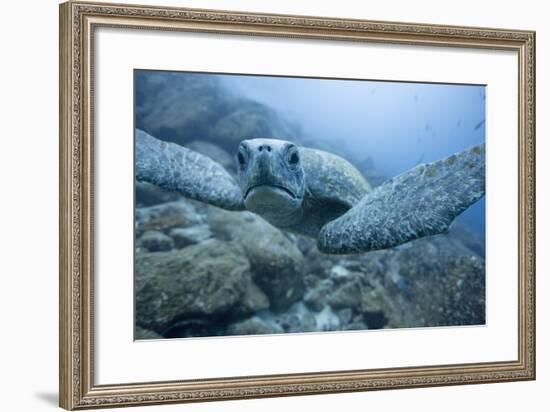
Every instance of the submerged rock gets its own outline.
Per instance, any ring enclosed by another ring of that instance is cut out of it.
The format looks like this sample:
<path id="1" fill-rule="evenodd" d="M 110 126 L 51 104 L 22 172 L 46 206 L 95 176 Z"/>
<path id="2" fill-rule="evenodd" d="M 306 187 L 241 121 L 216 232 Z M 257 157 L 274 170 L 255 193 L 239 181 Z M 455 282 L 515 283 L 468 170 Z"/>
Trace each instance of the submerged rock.
<path id="1" fill-rule="evenodd" d="M 306 270 L 311 273 L 306 278 L 306 291 L 302 302 L 311 310 L 318 313 L 326 304 L 339 314 L 342 310 L 351 309 L 353 316 L 352 320 L 340 318 L 342 330 L 451 325 L 464 325 L 483 324 L 485 320 L 485 284 L 484 261 L 468 243 L 463 242 L 464 232 L 457 236 L 451 230 L 451 234 L 428 237 L 391 249 L 357 255 L 343 256 L 329 256 L 320 254 L 314 249 L 305 248 Z"/>
<path id="2" fill-rule="evenodd" d="M 213 128 L 210 135 L 229 148 L 236 148 L 242 140 L 247 139 L 256 138 L 260 136 L 267 137 L 272 137 L 287 140 L 296 140 L 297 135 L 295 126 L 282 118 L 271 108 L 260 103 L 240 98 L 236 103 L 231 112 L 218 119 Z"/>
<path id="3" fill-rule="evenodd" d="M 352 272 L 346 268 L 339 264 L 338 264 L 334 266 L 333 266 L 330 272 L 330 278 L 334 280 L 335 282 L 340 283 L 343 281 L 350 279 L 352 276 Z"/>
<path id="4" fill-rule="evenodd" d="M 375 276 L 364 277 L 362 282 L 361 297 L 361 310 L 364 315 L 364 321 L 370 327 L 415 327 L 434 326 L 479 325 L 485 323 L 485 261 L 452 236 L 439 235 L 417 240 L 401 247 L 383 251 L 383 256 L 377 256 L 377 265 L 382 264 L 384 269 Z M 370 256 L 366 255 L 363 260 L 367 262 Z"/>
<path id="5" fill-rule="evenodd" d="M 336 313 L 332 309 L 332 308 L 326 304 L 320 312 L 315 314 L 316 325 L 318 331 L 335 331 L 340 330 L 341 324 L 340 320 Z"/>
<path id="6" fill-rule="evenodd" d="M 229 319 L 242 318 L 268 307 L 269 301 L 259 288 L 253 283 L 250 272 L 250 266 L 242 248 L 236 243 L 211 240 L 197 245 L 189 246 L 183 249 L 168 252 L 142 253 L 136 255 L 136 275 L 135 279 L 136 299 L 136 316 L 138 325 L 164 335 L 166 330 L 173 329 L 174 324 L 194 320 L 199 320 L 207 324 L 225 322 Z M 196 321 L 188 325 L 195 327 L 201 323 Z"/>
<path id="7" fill-rule="evenodd" d="M 352 309 L 350 308 L 345 308 L 336 312 L 341 324 L 348 324 L 352 321 L 353 313 Z"/>
<path id="8" fill-rule="evenodd" d="M 376 167 L 374 160 L 370 155 L 360 160 L 354 162 L 355 166 L 360 170 L 367 179 L 373 188 L 378 186 L 385 182 L 388 178 L 381 170 Z"/>
<path id="9" fill-rule="evenodd" d="M 269 323 L 258 317 L 254 315 L 254 317 L 229 325 L 226 330 L 226 335 L 246 335 L 269 334 L 282 333 L 285 331 L 275 323 Z"/>
<path id="10" fill-rule="evenodd" d="M 409 314 L 403 316 L 409 325 L 428 326 L 485 324 L 485 261 L 473 254 L 451 254 L 443 242 L 432 242 L 438 250 L 432 254 L 425 254 L 421 259 L 417 259 L 413 264 L 411 252 L 406 250 L 400 257 L 400 273 L 408 286 L 407 294 L 411 303 Z"/>
<path id="11" fill-rule="evenodd" d="M 186 228 L 204 223 L 204 217 L 193 202 L 185 199 L 179 200 L 148 207 L 136 209 L 136 235 L 139 236 L 144 232 L 148 230 L 155 230 L 167 233 L 174 228 Z"/>
<path id="12" fill-rule="evenodd" d="M 161 339 L 164 337 L 153 331 L 142 328 L 138 326 L 138 327 L 135 328 L 135 333 L 134 338 L 137 340 L 157 339 Z"/>
<path id="13" fill-rule="evenodd" d="M 175 201 L 181 198 L 181 196 L 174 192 L 169 192 L 158 187 L 152 184 L 145 182 L 135 181 L 136 201 L 136 207 L 139 208 Z"/>
<path id="14" fill-rule="evenodd" d="M 304 296 L 303 300 L 305 305 L 310 309 L 316 312 L 318 312 L 322 310 L 326 304 L 328 296 L 330 295 L 334 287 L 334 282 L 330 279 L 319 279 L 317 282 L 310 286 Z M 312 275 L 308 278 L 311 279 Z"/>
<path id="15" fill-rule="evenodd" d="M 184 145 L 191 142 L 204 139 L 216 144 L 231 154 L 235 153 L 239 142 L 244 139 L 254 138 L 260 136 L 285 138 L 294 141 L 299 135 L 297 126 L 281 117 L 271 108 L 263 104 L 231 93 L 219 79 L 207 74 L 192 73 L 138 71 L 136 75 L 136 126 L 160 139 Z"/>
<path id="16" fill-rule="evenodd" d="M 187 228 L 174 228 L 170 230 L 169 234 L 173 241 L 176 248 L 182 248 L 194 244 L 200 243 L 212 237 L 212 234 L 208 225 L 206 224 L 200 224 Z"/>
<path id="17" fill-rule="evenodd" d="M 321 254 L 315 246 L 315 240 L 299 236 L 289 236 L 250 212 L 232 212 L 184 199 L 136 209 L 136 228 L 138 252 L 136 256 L 136 299 L 139 325 L 168 337 L 223 335 L 227 333 L 241 334 L 292 332 L 483 324 L 485 320 L 485 284 L 484 259 L 478 254 L 482 250 L 474 237 L 469 238 L 467 230 L 452 228 L 449 234 L 420 239 L 392 249 L 357 255 L 342 256 Z M 257 319 L 240 325 L 252 317 Z"/>
<path id="18" fill-rule="evenodd" d="M 302 298 L 305 288 L 303 279 L 304 257 L 295 244 L 279 230 L 275 228 L 259 217 L 249 212 L 230 212 L 210 207 L 208 215 L 208 222 L 215 236 L 221 239 L 230 239 L 240 244 L 249 260 L 252 274 L 254 281 L 270 299 L 270 307 L 273 311 L 280 312 L 284 311 Z"/>
<path id="19" fill-rule="evenodd" d="M 208 135 L 213 122 L 227 112 L 230 100 L 225 98 L 220 82 L 212 76 L 190 73 L 136 71 L 136 126 L 159 138 L 175 142 L 181 144 Z"/>
<path id="20" fill-rule="evenodd" d="M 223 166 L 227 170 L 231 172 L 236 172 L 235 160 L 233 156 L 223 149 L 217 145 L 207 141 L 201 140 L 195 140 L 188 143 L 187 142 L 185 146 L 194 151 L 204 155 L 210 158 Z"/>
<path id="21" fill-rule="evenodd" d="M 327 298 L 327 302 L 333 309 L 354 308 L 361 306 L 361 292 L 362 286 L 358 277 L 347 281 L 331 291 Z"/>
<path id="22" fill-rule="evenodd" d="M 172 238 L 159 231 L 155 230 L 148 230 L 139 238 L 138 242 L 138 246 L 146 249 L 151 252 L 164 251 L 170 250 L 174 247 L 174 243 Z"/>
<path id="23" fill-rule="evenodd" d="M 318 327 L 316 317 L 303 303 L 296 303 L 285 311 L 279 313 L 271 311 L 263 311 L 257 314 L 262 320 L 273 328 L 277 328 L 286 333 L 292 333 L 311 332 L 319 330 Z"/>

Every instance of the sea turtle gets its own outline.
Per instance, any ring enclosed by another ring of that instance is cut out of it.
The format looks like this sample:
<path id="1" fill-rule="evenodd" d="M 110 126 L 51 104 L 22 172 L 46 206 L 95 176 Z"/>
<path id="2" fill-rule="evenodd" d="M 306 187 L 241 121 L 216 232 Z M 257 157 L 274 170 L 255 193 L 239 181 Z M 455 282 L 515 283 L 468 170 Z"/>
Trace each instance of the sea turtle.
<path id="1" fill-rule="evenodd" d="M 345 159 L 324 151 L 299 146 L 289 141 L 274 139 L 251 139 L 241 141 L 236 155 L 237 175 L 236 180 L 219 164 L 210 158 L 176 144 L 159 140 L 136 128 L 136 180 L 149 182 L 169 190 L 178 192 L 187 197 L 229 210 L 247 210 L 260 216 L 279 229 L 316 238 L 319 251 L 330 254 L 359 253 L 388 248 L 422 237 L 446 232 L 453 219 L 485 194 L 485 145 L 481 144 L 432 163 L 419 165 L 373 189 L 357 169 Z"/>

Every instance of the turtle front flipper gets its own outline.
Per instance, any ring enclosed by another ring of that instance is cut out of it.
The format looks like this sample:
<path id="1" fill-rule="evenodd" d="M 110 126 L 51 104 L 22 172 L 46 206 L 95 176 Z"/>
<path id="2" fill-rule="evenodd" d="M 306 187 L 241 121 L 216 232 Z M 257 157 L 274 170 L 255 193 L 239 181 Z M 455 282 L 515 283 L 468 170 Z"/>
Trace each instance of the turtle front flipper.
<path id="1" fill-rule="evenodd" d="M 322 229 L 318 238 L 318 248 L 323 252 L 333 254 L 344 254 L 359 253 L 388 248 L 422 237 L 446 232 L 454 219 L 471 205 L 485 195 L 485 144 L 480 144 L 469 149 L 429 164 L 418 166 L 388 181 L 364 196 L 362 200 L 342 216 L 326 224 Z"/>
<path id="2" fill-rule="evenodd" d="M 135 130 L 135 174 L 136 180 L 149 182 L 167 190 L 181 193 L 183 196 L 229 210 L 244 210 L 241 192 L 235 180 L 221 165 L 208 157 L 176 144 L 159 140 L 139 129 Z"/>

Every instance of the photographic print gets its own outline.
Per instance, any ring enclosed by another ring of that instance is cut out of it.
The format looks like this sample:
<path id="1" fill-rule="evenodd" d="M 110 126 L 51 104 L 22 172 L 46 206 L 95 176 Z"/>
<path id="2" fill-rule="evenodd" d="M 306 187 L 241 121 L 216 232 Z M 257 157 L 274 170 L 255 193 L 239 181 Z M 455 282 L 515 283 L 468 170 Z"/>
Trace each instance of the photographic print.
<path id="1" fill-rule="evenodd" d="M 501 382 L 535 380 L 535 31 L 365 20 L 151 6 L 67 2 L 60 6 L 59 319 L 59 404 L 67 410 Z"/>
<path id="2" fill-rule="evenodd" d="M 368 330 L 485 324 L 485 85 L 452 84 L 135 70 L 135 340 L 150 339 Z"/>
<path id="3" fill-rule="evenodd" d="M 59 184 L 59 402 L 67 410 L 503 382 L 535 379 L 535 31 L 381 21 L 121 4 L 66 2 L 59 6 L 60 109 Z"/>

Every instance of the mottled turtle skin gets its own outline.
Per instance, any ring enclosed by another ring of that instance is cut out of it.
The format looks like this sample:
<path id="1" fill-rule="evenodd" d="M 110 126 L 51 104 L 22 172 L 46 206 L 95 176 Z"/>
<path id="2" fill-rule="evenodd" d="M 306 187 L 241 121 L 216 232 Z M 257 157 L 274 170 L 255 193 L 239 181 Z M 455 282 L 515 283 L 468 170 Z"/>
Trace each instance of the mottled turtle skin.
<path id="1" fill-rule="evenodd" d="M 422 164 L 387 181 L 373 190 L 358 170 L 345 159 L 327 152 L 298 146 L 291 142 L 277 139 L 254 139 L 242 141 L 235 156 L 238 170 L 237 181 L 219 164 L 211 159 L 179 145 L 158 140 L 141 130 L 136 129 L 136 179 L 152 183 L 169 190 L 176 191 L 187 197 L 229 210 L 250 210 L 280 229 L 316 238 L 319 251 L 332 254 L 364 253 L 368 251 L 389 248 L 422 237 L 446 232 L 456 216 L 485 195 L 485 143 L 428 164 Z"/>

